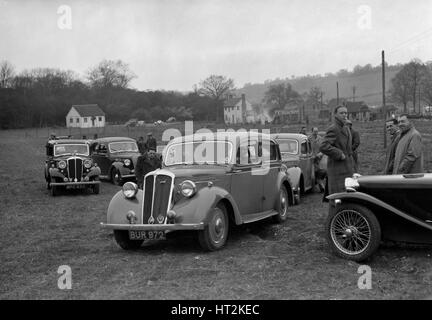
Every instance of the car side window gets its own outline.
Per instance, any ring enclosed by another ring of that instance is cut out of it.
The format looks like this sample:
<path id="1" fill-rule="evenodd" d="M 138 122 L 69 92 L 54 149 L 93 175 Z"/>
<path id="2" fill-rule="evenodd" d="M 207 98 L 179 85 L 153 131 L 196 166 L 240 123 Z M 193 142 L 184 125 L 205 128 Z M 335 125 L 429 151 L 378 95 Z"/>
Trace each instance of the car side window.
<path id="1" fill-rule="evenodd" d="M 243 165 L 248 164 L 256 164 L 260 162 L 261 160 L 259 154 L 260 154 L 258 146 L 258 143 L 255 142 L 245 146 L 242 145 L 237 148 L 236 159 L 236 163 L 239 164 Z"/>
<path id="2" fill-rule="evenodd" d="M 99 153 L 107 153 L 107 146 L 103 144 L 98 144 L 96 147 L 96 151 Z"/>
<path id="3" fill-rule="evenodd" d="M 308 154 L 307 143 L 305 140 L 303 143 L 302 141 L 301 148 L 301 153 L 302 155 L 306 155 Z"/>
<path id="4" fill-rule="evenodd" d="M 271 161 L 280 160 L 280 155 L 278 151 L 278 146 L 272 141 L 270 141 L 270 144 L 264 144 L 264 146 L 262 148 L 262 156 L 263 160 L 269 160 Z"/>
<path id="5" fill-rule="evenodd" d="M 310 141 L 308 139 L 307 145 L 308 143 L 308 155 L 312 155 L 312 146 Z"/>

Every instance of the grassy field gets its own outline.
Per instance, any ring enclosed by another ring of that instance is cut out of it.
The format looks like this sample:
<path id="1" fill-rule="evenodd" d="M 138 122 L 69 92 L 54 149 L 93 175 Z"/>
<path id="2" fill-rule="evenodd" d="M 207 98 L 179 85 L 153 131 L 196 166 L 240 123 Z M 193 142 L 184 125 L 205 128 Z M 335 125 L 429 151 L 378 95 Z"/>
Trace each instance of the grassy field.
<path id="1" fill-rule="evenodd" d="M 372 269 L 372 290 L 360 290 L 357 285 L 359 264 L 337 258 L 330 253 L 323 236 L 323 225 L 328 207 L 321 202 L 322 194 L 314 193 L 304 196 L 301 205 L 290 208 L 290 217 L 283 225 L 277 225 L 265 221 L 233 229 L 225 249 L 212 253 L 203 253 L 191 233 L 179 234 L 163 242 L 145 245 L 139 250 L 127 253 L 117 246 L 110 232 L 99 227 L 99 223 L 105 220 L 105 215 L 110 199 L 120 188 L 106 182 L 102 183 L 100 195 L 74 193 L 52 198 L 46 189 L 43 173 L 46 132 L 40 129 L 37 133 L 33 130 L 0 131 L 0 220 L 0 299 L 274 299 L 432 299 L 432 247 L 384 244 L 368 264 Z M 360 130 L 362 142 L 360 148 L 361 174 L 373 174 L 382 170 L 384 155 L 381 123 L 354 123 L 354 127 Z M 432 128 L 429 122 L 419 122 L 415 124 L 423 135 L 425 155 L 425 169 L 431 172 Z M 72 290 L 60 290 L 57 285 L 58 269 L 62 265 L 69 265 L 72 270 Z M 139 128 L 153 131 L 159 141 L 164 127 L 154 128 Z M 271 128 L 275 130 L 298 132 L 299 125 L 286 128 Z M 106 134 L 111 135 L 124 129 L 107 128 Z M 211 125 L 199 124 L 198 128 Z"/>

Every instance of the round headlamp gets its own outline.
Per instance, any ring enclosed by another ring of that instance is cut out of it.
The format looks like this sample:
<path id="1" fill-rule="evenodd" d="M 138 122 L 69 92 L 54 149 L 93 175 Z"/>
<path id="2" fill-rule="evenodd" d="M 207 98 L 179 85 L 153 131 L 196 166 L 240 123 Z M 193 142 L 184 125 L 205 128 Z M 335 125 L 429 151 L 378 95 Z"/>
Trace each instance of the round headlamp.
<path id="1" fill-rule="evenodd" d="M 345 187 L 347 190 L 350 189 L 352 190 L 357 188 L 359 187 L 359 183 L 358 183 L 357 179 L 353 178 L 345 178 Z"/>
<path id="2" fill-rule="evenodd" d="M 196 192 L 196 187 L 195 183 L 189 180 L 185 180 L 185 181 L 181 183 L 180 188 L 181 186 L 181 193 L 186 197 L 192 197 Z"/>
<path id="3" fill-rule="evenodd" d="M 67 168 L 66 167 L 66 162 L 62 160 L 58 162 L 58 168 L 63 169 Z"/>
<path id="4" fill-rule="evenodd" d="M 126 166 L 130 166 L 131 162 L 130 159 L 125 159 L 124 162 L 125 167 Z"/>
<path id="5" fill-rule="evenodd" d="M 92 166 L 92 161 L 90 159 L 86 159 L 84 162 L 84 167 L 88 169 L 89 168 Z"/>
<path id="6" fill-rule="evenodd" d="M 126 198 L 130 199 L 134 198 L 138 191 L 138 185 L 132 182 L 128 182 L 124 184 L 122 190 L 123 194 Z"/>

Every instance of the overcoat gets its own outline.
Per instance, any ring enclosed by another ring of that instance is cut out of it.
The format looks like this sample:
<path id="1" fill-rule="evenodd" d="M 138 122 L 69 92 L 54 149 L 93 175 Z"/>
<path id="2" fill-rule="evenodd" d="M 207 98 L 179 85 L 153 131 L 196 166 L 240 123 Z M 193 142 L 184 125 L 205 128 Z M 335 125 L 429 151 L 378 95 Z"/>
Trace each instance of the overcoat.
<path id="1" fill-rule="evenodd" d="M 345 178 L 352 177 L 354 170 L 354 163 L 352 155 L 352 138 L 349 130 L 340 119 L 335 118 L 335 121 L 327 130 L 320 147 L 320 151 L 324 154 L 328 156 L 327 168 L 328 184 L 328 192 L 331 194 L 345 191 Z M 342 159 L 342 154 L 346 155 L 343 161 Z"/>
<path id="2" fill-rule="evenodd" d="M 393 170 L 393 174 L 419 173 L 423 173 L 423 157 L 421 136 L 419 132 L 413 127 L 406 132 L 402 132 L 395 152 L 395 156 Z"/>
<path id="3" fill-rule="evenodd" d="M 389 147 L 387 149 L 386 156 L 386 160 L 383 174 L 391 174 L 393 173 L 393 169 L 395 154 L 396 148 L 398 144 L 400 137 L 400 133 L 399 131 L 397 132 L 391 136 L 391 139 Z"/>

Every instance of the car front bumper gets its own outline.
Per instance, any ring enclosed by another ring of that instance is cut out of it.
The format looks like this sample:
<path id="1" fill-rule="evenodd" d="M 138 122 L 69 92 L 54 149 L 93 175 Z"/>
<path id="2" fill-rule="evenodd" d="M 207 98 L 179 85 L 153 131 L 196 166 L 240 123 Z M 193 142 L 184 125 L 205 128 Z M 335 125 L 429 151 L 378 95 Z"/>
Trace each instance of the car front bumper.
<path id="1" fill-rule="evenodd" d="M 99 223 L 104 228 L 114 230 L 137 230 L 160 231 L 166 231 L 187 230 L 204 230 L 204 223 L 190 224 L 113 224 Z"/>
<path id="2" fill-rule="evenodd" d="M 53 186 L 71 186 L 88 185 L 94 185 L 102 183 L 99 181 L 81 181 L 79 182 L 51 182 L 50 185 Z"/>

